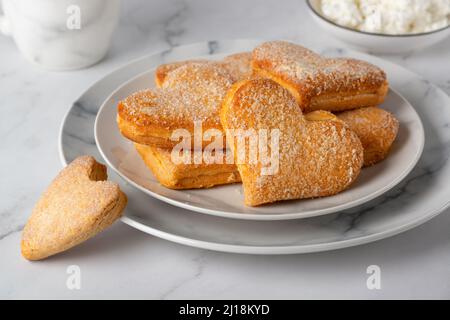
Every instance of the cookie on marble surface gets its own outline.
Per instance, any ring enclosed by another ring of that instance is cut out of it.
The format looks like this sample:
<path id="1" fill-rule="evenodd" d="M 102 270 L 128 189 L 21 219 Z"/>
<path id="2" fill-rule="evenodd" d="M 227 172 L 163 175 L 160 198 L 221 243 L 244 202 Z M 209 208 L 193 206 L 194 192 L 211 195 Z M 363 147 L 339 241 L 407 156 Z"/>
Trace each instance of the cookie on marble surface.
<path id="1" fill-rule="evenodd" d="M 127 202 L 127 198 L 116 183 L 107 181 L 106 167 L 98 162 L 91 156 L 82 156 L 77 158 L 60 172 L 43 194 L 35 206 L 29 219 L 23 231 L 21 245 L 22 255 L 29 260 L 40 260 L 71 248 L 94 236 L 109 226 L 121 216 Z"/>
<path id="2" fill-rule="evenodd" d="M 179 67 L 169 73 L 162 84 L 162 88 L 149 89 L 137 92 L 120 101 L 118 105 L 118 115 L 117 120 L 119 129 L 123 136 L 137 143 L 163 148 L 174 148 L 180 141 L 172 139 L 172 134 L 179 129 L 184 129 L 192 136 L 191 142 L 195 140 L 194 136 L 196 124 L 202 126 L 203 132 L 212 129 L 221 132 L 222 128 L 219 117 L 219 113 L 222 101 L 234 81 L 230 72 L 220 64 L 212 62 L 208 63 L 189 63 Z"/>

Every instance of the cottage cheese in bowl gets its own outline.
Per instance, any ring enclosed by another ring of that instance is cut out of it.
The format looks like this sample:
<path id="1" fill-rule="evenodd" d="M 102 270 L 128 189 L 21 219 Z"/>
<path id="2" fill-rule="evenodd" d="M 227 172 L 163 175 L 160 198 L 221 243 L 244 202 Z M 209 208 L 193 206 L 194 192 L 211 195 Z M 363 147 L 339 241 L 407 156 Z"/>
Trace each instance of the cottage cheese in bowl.
<path id="1" fill-rule="evenodd" d="M 450 0 L 321 0 L 320 7 L 323 16 L 339 25 L 366 32 L 396 35 L 425 33 L 441 29 L 447 27 L 450 22 Z"/>

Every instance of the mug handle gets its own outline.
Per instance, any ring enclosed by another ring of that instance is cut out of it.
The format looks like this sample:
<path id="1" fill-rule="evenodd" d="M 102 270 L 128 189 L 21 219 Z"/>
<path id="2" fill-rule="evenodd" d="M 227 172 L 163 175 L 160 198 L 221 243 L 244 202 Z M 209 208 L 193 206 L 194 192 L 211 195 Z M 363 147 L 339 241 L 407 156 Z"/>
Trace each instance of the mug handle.
<path id="1" fill-rule="evenodd" d="M 0 32 L 8 36 L 12 34 L 11 26 L 9 21 L 5 15 L 1 14 L 0 15 Z"/>

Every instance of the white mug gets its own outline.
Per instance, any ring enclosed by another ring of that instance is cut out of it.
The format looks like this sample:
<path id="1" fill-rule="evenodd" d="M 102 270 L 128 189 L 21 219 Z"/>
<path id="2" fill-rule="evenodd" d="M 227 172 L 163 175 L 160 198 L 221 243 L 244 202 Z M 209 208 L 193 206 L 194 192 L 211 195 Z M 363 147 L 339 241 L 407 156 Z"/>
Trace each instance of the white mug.
<path id="1" fill-rule="evenodd" d="M 47 69 L 57 71 L 79 69 L 95 64 L 104 57 L 109 47 L 114 29 L 118 23 L 120 0 L 3 0 L 2 5 L 4 16 L 0 15 L 0 30 L 3 34 L 12 36 L 23 55 L 31 62 Z"/>

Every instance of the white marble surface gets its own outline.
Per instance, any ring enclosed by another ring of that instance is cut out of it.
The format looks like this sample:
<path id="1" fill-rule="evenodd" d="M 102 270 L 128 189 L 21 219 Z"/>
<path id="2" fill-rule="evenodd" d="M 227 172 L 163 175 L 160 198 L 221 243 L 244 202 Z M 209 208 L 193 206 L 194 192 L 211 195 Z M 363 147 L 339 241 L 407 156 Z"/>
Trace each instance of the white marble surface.
<path id="1" fill-rule="evenodd" d="M 450 298 L 450 216 L 448 211 L 424 225 L 398 236 L 363 246 L 324 253 L 287 256 L 249 256 L 211 252 L 178 245 L 146 235 L 119 223 L 106 232 L 70 251 L 43 262 L 31 263 L 22 259 L 19 252 L 20 232 L 38 196 L 61 167 L 59 160 L 57 142 L 59 127 L 63 116 L 72 103 L 89 85 L 115 68 L 137 57 L 175 45 L 210 39 L 271 37 L 297 40 L 308 46 L 324 44 L 342 46 L 317 29 L 306 13 L 305 5 L 302 0 L 283 1 L 283 6 L 277 1 L 210 1 L 142 1 L 124 1 L 120 26 L 114 37 L 112 49 L 101 63 L 89 69 L 67 73 L 49 73 L 35 68 L 25 62 L 10 39 L 0 37 L 0 104 L 3 115 L 0 119 L 1 149 L 0 168 L 0 298 L 225 298 Z M 440 44 L 421 52 L 385 57 L 420 74 L 450 93 L 450 38 Z M 367 290 L 366 285 L 366 267 L 373 264 L 380 265 L 382 286 L 381 290 Z M 82 274 L 82 290 L 70 290 L 66 288 L 67 267 L 74 264 L 80 266 Z"/>

